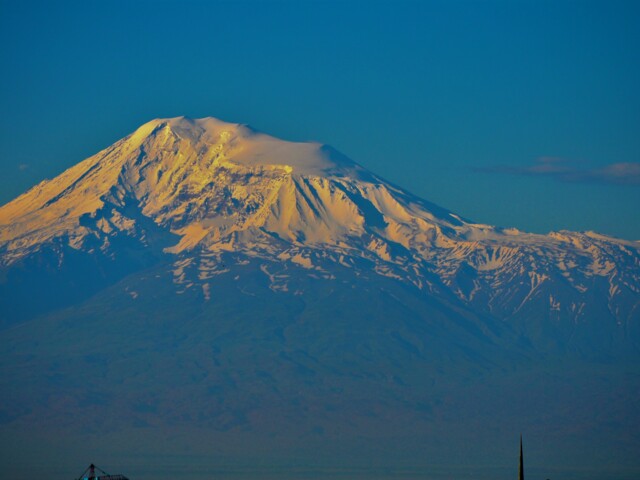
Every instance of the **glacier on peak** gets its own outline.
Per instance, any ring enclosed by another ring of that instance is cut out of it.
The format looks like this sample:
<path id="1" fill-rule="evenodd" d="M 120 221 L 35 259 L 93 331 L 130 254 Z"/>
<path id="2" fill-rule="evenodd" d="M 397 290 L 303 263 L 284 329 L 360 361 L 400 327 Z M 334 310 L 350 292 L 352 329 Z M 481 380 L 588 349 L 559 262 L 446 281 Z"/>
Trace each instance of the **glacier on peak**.
<path id="1" fill-rule="evenodd" d="M 131 142 L 143 144 L 151 135 L 176 135 L 181 138 L 189 140 L 195 148 L 201 149 L 202 159 L 206 159 L 208 147 L 217 153 L 225 147 L 228 161 L 248 167 L 259 167 L 285 170 L 288 173 L 307 175 L 357 175 L 366 171 L 330 146 L 314 142 L 295 142 L 285 141 L 260 132 L 245 124 L 228 123 L 212 117 L 193 119 L 185 117 L 155 119 L 139 127 L 130 137 Z"/>

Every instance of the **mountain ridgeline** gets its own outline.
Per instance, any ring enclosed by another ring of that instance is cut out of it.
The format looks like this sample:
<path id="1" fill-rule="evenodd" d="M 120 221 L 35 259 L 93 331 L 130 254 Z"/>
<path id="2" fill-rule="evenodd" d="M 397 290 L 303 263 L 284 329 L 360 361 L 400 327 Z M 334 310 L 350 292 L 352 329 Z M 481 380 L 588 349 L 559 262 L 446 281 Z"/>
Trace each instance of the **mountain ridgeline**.
<path id="1" fill-rule="evenodd" d="M 513 470 L 513 442 L 519 432 L 527 436 L 529 465 L 544 464 L 546 476 L 567 478 L 567 467 L 592 474 L 580 478 L 638 478 L 640 360 L 640 243 L 595 234 L 564 231 L 541 235 L 476 223 L 413 195 L 373 174 L 327 145 L 281 141 L 245 126 L 212 119 L 179 118 L 153 120 L 104 150 L 0 207 L 0 428 L 0 464 L 9 465 L 12 478 L 33 478 L 30 459 L 35 449 L 54 462 L 82 463 L 99 451 L 123 462 L 149 458 L 182 472 L 212 476 L 222 464 L 288 468 L 293 465 L 365 468 L 360 478 L 383 478 L 380 473 L 405 468 L 418 479 L 470 476 L 495 479 Z M 438 474 L 437 464 L 461 468 Z"/>

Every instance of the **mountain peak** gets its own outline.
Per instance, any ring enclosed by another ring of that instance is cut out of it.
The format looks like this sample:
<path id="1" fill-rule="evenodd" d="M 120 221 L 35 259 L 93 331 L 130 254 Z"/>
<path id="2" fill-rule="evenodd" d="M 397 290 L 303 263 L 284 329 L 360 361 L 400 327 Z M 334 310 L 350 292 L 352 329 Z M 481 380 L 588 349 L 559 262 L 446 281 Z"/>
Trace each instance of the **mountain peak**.
<path id="1" fill-rule="evenodd" d="M 247 125 L 229 122 L 213 117 L 205 117 L 196 119 L 185 116 L 179 116 L 177 117 L 157 118 L 145 123 L 139 127 L 131 135 L 131 139 L 141 139 L 145 138 L 153 132 L 159 129 L 167 128 L 177 133 L 181 133 L 186 136 L 199 135 L 205 132 L 214 138 L 224 131 L 229 132 L 233 132 L 242 136 L 249 136 L 256 131 Z"/>
<path id="2" fill-rule="evenodd" d="M 123 213 L 133 209 L 162 227 L 190 237 L 185 242 L 191 247 L 196 244 L 189 232 L 198 231 L 212 238 L 250 228 L 267 228 L 286 239 L 303 238 L 307 241 L 336 241 L 349 232 L 361 231 L 366 222 L 361 207 L 371 202 L 358 203 L 356 198 L 362 194 L 357 182 L 380 183 L 379 179 L 331 147 L 315 142 L 288 142 L 259 132 L 245 125 L 225 122 L 211 117 L 196 119 L 178 117 L 155 119 L 144 124 L 131 134 L 52 179 L 43 182 L 0 209 L 0 240 L 11 253 L 3 261 L 12 261 L 52 239 L 72 237 L 82 239 L 124 229 L 139 222 Z M 386 190 L 380 198 L 391 198 Z"/>
<path id="3" fill-rule="evenodd" d="M 277 169 L 294 174 L 318 176 L 345 175 L 361 175 L 366 171 L 331 147 L 317 142 L 294 142 L 282 140 L 258 131 L 245 124 L 231 123 L 212 117 L 194 119 L 182 116 L 171 118 L 158 118 L 144 124 L 128 137 L 128 141 L 136 148 L 142 145 L 152 143 L 162 146 L 163 141 L 173 143 L 177 139 L 185 141 L 200 152 L 202 158 L 207 157 L 207 151 L 223 152 L 227 162 L 248 167 L 259 167 L 269 169 Z"/>

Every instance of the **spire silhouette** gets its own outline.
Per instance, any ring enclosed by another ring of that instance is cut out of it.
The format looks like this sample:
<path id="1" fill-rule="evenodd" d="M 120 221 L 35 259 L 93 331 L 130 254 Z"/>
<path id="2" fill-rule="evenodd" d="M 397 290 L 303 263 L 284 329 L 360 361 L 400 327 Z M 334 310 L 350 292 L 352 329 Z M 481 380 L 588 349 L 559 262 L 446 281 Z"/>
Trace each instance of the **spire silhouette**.
<path id="1" fill-rule="evenodd" d="M 520 448 L 519 467 L 519 471 L 518 480 L 524 480 L 523 458 L 523 456 L 522 435 L 520 435 Z"/>

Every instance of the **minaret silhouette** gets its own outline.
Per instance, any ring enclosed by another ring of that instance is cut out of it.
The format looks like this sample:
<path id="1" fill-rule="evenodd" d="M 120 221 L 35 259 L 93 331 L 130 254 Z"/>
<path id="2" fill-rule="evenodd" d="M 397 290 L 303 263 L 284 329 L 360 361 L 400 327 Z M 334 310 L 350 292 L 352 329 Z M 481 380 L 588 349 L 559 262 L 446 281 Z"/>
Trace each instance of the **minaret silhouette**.
<path id="1" fill-rule="evenodd" d="M 520 434 L 520 447 L 519 468 L 519 473 L 518 480 L 524 480 L 523 459 L 522 434 L 521 436 Z"/>

